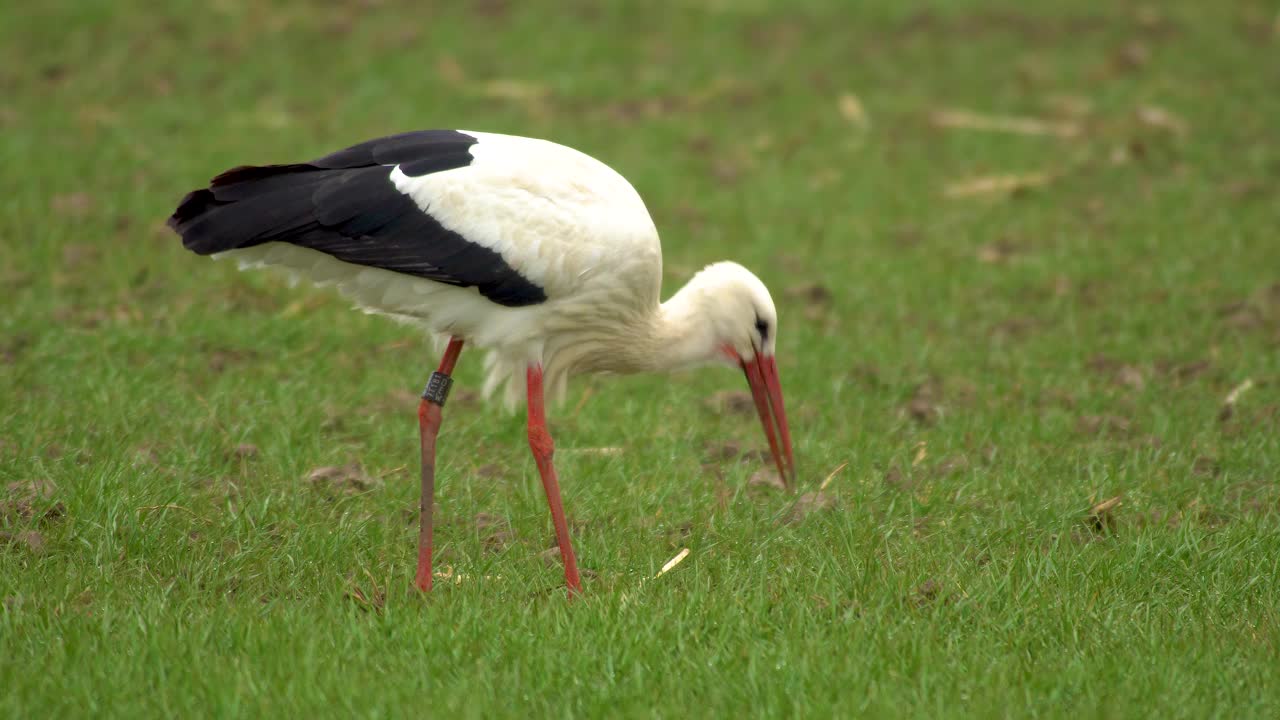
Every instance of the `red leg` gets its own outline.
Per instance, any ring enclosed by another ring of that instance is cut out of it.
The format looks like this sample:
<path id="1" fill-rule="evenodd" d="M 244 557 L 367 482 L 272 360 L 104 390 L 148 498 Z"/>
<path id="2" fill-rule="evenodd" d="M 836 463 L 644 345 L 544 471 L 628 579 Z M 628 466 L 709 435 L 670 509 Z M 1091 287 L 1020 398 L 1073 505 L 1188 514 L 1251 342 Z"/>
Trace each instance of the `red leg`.
<path id="1" fill-rule="evenodd" d="M 576 559 L 570 540 L 567 522 L 561 499 L 557 476 L 553 465 L 554 445 L 546 424 L 542 369 L 537 365 L 530 365 L 527 370 L 528 433 L 529 441 L 549 503 L 558 545 L 561 552 L 565 571 L 565 579 L 571 595 L 582 591 Z"/>
<path id="2" fill-rule="evenodd" d="M 431 379 L 420 403 L 418 412 L 421 444 L 421 485 L 419 549 L 415 584 L 421 591 L 430 591 L 432 586 L 433 512 L 436 440 L 442 421 L 442 407 L 451 382 L 450 377 L 462 348 L 463 340 L 454 336 L 449 342 L 436 374 Z"/>

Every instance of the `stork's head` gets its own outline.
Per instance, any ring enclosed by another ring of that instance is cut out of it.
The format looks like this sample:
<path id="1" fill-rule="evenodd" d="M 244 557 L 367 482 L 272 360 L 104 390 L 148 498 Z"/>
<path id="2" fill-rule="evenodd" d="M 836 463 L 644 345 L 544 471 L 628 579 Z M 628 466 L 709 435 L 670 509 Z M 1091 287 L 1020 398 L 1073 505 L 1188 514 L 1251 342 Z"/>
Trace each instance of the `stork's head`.
<path id="1" fill-rule="evenodd" d="M 723 363 L 740 368 L 745 374 L 776 464 L 783 480 L 789 486 L 794 483 L 795 465 L 775 356 L 778 323 L 776 309 L 769 292 L 759 278 L 742 266 L 732 262 L 721 262 L 709 266 L 697 274 L 669 303 L 687 315 L 691 325 L 699 329 L 693 336 L 693 358 L 702 362 Z"/>

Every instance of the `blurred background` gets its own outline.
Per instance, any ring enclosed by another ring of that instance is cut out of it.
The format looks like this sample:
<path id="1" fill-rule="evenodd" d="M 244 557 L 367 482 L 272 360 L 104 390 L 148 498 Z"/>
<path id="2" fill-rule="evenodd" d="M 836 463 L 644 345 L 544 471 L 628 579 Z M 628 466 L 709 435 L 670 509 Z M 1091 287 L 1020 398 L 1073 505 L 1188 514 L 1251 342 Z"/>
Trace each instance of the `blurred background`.
<path id="1" fill-rule="evenodd" d="M 346 349 L 405 337 L 399 328 L 339 311 L 345 303 L 324 293 L 294 294 L 273 278 L 249 276 L 186 255 L 162 223 L 182 194 L 232 165 L 298 161 L 380 134 L 430 127 L 457 127 L 549 138 L 605 160 L 636 184 L 663 235 L 668 293 L 705 263 L 731 257 L 760 272 L 782 305 L 782 345 L 787 376 L 850 404 L 848 414 L 806 411 L 836 423 L 838 444 L 860 441 L 849 413 L 893 411 L 951 375 L 960 394 L 1079 392 L 1089 364 L 1138 368 L 1144 375 L 1203 362 L 1240 365 L 1216 390 L 1275 367 L 1277 246 L 1277 17 L 1266 3 L 999 3 L 675 2 L 671 3 L 367 2 L 265 3 L 214 0 L 198 3 L 57 2 L 4 9 L 0 110 L 3 159 L 3 286 L 13 309 L 3 317 L 10 393 L 35 393 L 35 374 L 56 373 L 56 394 L 71 392 L 68 373 L 90 380 L 130 352 L 135 366 L 156 362 L 194 383 L 209 382 L 188 341 L 207 356 L 244 359 L 243 333 L 318 335 L 333 327 L 375 339 L 344 341 Z M 408 383 L 421 367 L 416 344 L 393 372 Z M 256 362 L 280 365 L 283 349 L 261 348 Z"/>

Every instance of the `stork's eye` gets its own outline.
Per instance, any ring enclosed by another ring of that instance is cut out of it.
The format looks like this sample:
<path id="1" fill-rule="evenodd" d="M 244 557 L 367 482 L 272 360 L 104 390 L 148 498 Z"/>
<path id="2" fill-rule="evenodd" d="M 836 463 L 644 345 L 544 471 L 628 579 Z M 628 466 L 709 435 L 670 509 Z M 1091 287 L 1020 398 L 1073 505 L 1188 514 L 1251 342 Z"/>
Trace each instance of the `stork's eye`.
<path id="1" fill-rule="evenodd" d="M 757 317 L 755 323 L 755 328 L 758 332 L 763 342 L 768 340 L 769 330 L 769 326 L 768 322 L 758 316 Z"/>

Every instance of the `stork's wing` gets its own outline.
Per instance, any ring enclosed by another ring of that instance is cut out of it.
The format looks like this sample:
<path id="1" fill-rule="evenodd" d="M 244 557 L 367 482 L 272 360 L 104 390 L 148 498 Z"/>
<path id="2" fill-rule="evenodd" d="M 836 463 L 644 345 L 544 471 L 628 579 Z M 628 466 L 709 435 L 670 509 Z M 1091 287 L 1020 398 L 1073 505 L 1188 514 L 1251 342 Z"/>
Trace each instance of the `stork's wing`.
<path id="1" fill-rule="evenodd" d="M 284 242 L 322 252 L 346 263 L 383 269 L 463 287 L 474 287 L 489 300 L 507 306 L 532 305 L 546 300 L 546 291 L 510 264 L 499 251 L 448 228 L 399 188 L 415 178 L 469 166 L 473 160 L 470 148 L 478 141 L 474 136 L 451 130 L 432 130 L 400 134 L 366 142 L 304 164 L 236 167 L 214 178 L 209 188 L 188 193 L 168 222 L 190 250 L 205 256 L 273 242 Z"/>

